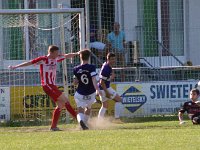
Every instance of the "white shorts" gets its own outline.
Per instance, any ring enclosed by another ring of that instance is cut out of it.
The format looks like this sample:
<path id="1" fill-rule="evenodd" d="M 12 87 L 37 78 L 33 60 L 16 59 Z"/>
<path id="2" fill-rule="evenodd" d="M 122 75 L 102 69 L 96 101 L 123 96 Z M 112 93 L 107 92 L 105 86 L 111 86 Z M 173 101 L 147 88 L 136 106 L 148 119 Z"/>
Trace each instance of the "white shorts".
<path id="1" fill-rule="evenodd" d="M 104 102 L 110 99 L 114 99 L 117 94 L 117 92 L 113 89 L 110 87 L 106 89 L 108 90 L 108 91 L 111 95 L 111 97 L 109 98 L 107 98 L 104 90 L 101 90 L 102 94 L 102 96 L 100 96 L 100 100 L 103 102 Z"/>
<path id="2" fill-rule="evenodd" d="M 96 97 L 96 93 L 95 93 L 88 95 L 82 95 L 77 92 L 76 92 L 74 96 L 75 101 L 77 105 L 77 107 L 87 108 L 85 107 L 90 108 L 91 108 L 92 104 L 94 104 L 96 102 L 96 98 L 94 97 Z"/>

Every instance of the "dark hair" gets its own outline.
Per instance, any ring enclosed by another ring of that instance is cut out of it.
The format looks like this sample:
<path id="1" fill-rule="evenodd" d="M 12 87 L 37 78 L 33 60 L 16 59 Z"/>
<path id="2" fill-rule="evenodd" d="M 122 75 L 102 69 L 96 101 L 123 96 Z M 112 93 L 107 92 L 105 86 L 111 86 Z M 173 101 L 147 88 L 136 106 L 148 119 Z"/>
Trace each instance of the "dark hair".
<path id="1" fill-rule="evenodd" d="M 85 61 L 89 60 L 91 53 L 92 52 L 88 49 L 83 49 L 85 50 L 81 50 L 79 53 L 83 56 L 81 57 L 83 61 L 84 59 Z"/>
<path id="2" fill-rule="evenodd" d="M 115 57 L 115 54 L 111 52 L 110 51 L 107 55 L 107 59 L 108 61 L 111 57 Z"/>
<path id="3" fill-rule="evenodd" d="M 58 47 L 54 45 L 50 45 L 48 49 L 49 54 L 51 52 L 58 51 L 60 49 Z"/>
<path id="4" fill-rule="evenodd" d="M 200 91 L 196 88 L 194 88 L 190 91 L 193 93 L 194 91 L 198 96 L 200 93 Z"/>

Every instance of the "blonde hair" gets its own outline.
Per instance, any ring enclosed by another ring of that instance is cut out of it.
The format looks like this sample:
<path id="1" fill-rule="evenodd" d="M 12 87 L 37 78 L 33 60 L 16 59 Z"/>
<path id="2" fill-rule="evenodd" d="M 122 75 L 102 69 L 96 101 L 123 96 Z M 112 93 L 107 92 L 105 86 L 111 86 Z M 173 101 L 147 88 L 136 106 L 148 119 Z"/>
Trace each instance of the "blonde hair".
<path id="1" fill-rule="evenodd" d="M 51 53 L 55 51 L 58 51 L 60 49 L 58 47 L 54 45 L 50 45 L 48 49 L 48 53 Z"/>

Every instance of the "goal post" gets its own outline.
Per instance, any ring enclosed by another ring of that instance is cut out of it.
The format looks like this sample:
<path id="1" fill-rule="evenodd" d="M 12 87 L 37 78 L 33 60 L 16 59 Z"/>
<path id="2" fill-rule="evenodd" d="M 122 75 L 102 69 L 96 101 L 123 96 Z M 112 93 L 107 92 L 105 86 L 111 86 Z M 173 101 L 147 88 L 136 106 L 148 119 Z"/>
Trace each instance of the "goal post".
<path id="1" fill-rule="evenodd" d="M 1 87 L 10 87 L 9 93 L 10 105 L 10 117 L 12 121 L 21 120 L 28 121 L 26 120 L 49 121 L 51 117 L 51 112 L 55 105 L 43 91 L 40 86 L 39 68 L 36 66 L 30 66 L 13 70 L 8 70 L 8 66 L 21 63 L 22 62 L 28 61 L 39 56 L 46 55 L 47 53 L 48 46 L 53 44 L 58 46 L 63 53 L 77 52 L 85 47 L 85 25 L 84 8 L 55 8 L 51 9 L 0 9 L 0 35 L 2 39 L 0 47 L 0 52 L 2 55 L 0 58 L 0 64 L 1 74 L 0 78 L 1 82 Z M 74 89 L 71 89 L 72 77 L 72 69 L 74 65 L 79 63 L 79 58 L 75 58 L 72 60 L 66 60 L 58 66 L 57 75 L 57 83 L 60 89 L 64 91 L 67 96 L 72 97 Z M 65 113 L 62 118 L 66 118 Z"/>

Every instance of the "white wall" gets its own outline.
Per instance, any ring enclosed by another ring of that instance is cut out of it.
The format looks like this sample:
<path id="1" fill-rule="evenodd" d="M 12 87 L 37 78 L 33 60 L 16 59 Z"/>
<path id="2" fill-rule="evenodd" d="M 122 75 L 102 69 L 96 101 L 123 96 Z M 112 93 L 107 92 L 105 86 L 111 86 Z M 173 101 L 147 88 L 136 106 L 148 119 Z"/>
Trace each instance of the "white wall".
<path id="1" fill-rule="evenodd" d="M 189 58 L 193 63 L 193 65 L 200 65 L 200 21 L 199 17 L 200 13 L 200 0 L 189 0 L 189 8 L 188 13 L 189 18 L 188 25 L 188 36 L 189 34 L 188 41 L 189 43 L 187 52 L 190 58 Z"/>
<path id="2" fill-rule="evenodd" d="M 185 7 L 185 25 L 186 33 L 188 34 L 184 34 L 185 36 L 185 56 L 187 60 L 191 60 L 193 63 L 193 65 L 200 65 L 200 21 L 199 17 L 200 13 L 200 0 L 184 0 L 186 6 Z M 137 26 L 137 0 L 124 0 L 124 29 L 126 36 L 126 41 L 131 41 L 136 40 L 135 26 Z"/>

